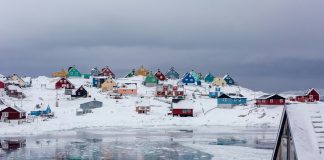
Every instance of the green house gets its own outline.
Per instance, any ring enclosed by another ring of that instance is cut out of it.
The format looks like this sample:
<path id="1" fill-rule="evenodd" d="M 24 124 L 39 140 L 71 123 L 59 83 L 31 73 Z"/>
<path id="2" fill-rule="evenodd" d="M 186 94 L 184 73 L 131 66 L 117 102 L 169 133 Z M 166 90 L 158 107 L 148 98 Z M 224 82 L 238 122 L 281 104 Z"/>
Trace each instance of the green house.
<path id="1" fill-rule="evenodd" d="M 90 78 L 90 74 L 82 74 L 82 77 L 85 79 L 89 79 Z"/>
<path id="2" fill-rule="evenodd" d="M 215 77 L 209 72 L 205 77 L 205 79 L 204 77 L 205 82 L 209 83 L 213 82 L 213 81 Z"/>
<path id="3" fill-rule="evenodd" d="M 68 71 L 68 77 L 82 77 L 82 75 L 81 73 L 78 69 L 77 70 L 75 66 L 71 67 L 70 67 Z"/>
<path id="4" fill-rule="evenodd" d="M 200 81 L 201 79 L 200 75 L 193 70 L 189 73 L 194 77 L 195 81 Z"/>
<path id="5" fill-rule="evenodd" d="M 135 75 L 135 69 L 134 69 L 124 77 L 127 78 L 134 77 Z"/>
<path id="6" fill-rule="evenodd" d="M 148 76 L 145 78 L 144 85 L 149 87 L 156 86 L 157 85 L 159 81 L 151 71 Z"/>

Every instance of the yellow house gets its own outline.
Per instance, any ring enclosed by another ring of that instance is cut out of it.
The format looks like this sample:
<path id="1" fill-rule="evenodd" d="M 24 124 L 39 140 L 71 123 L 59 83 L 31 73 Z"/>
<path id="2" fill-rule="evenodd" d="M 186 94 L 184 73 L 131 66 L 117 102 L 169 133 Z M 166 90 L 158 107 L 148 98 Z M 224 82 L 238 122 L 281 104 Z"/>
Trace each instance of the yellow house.
<path id="1" fill-rule="evenodd" d="M 102 84 L 101 83 L 101 88 L 103 92 L 112 90 L 116 85 L 117 87 L 117 82 L 114 80 L 110 78 L 108 79 Z"/>
<path id="2" fill-rule="evenodd" d="M 212 84 L 219 87 L 223 87 L 227 86 L 227 82 L 221 77 L 215 77 L 212 83 L 214 83 Z"/>
<path id="3" fill-rule="evenodd" d="M 52 73 L 52 77 L 67 77 L 68 73 L 68 72 L 63 69 L 62 70 L 58 72 L 54 72 Z"/>
<path id="4" fill-rule="evenodd" d="M 16 74 L 13 74 L 10 79 L 10 82 L 12 82 L 19 85 L 21 87 L 25 87 L 26 85 L 25 81 L 20 77 Z"/>
<path id="5" fill-rule="evenodd" d="M 140 76 L 138 75 L 144 76 L 148 76 L 150 72 L 142 66 L 135 72 L 136 77 L 137 76 Z"/>

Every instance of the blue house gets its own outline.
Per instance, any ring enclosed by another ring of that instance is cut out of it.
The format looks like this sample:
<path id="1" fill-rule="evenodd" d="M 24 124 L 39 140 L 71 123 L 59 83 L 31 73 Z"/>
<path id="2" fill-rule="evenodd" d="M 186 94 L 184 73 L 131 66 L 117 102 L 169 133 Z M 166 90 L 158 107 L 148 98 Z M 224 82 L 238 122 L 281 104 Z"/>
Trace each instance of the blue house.
<path id="1" fill-rule="evenodd" d="M 91 74 L 90 72 L 91 76 L 99 76 L 100 72 L 100 71 L 96 66 L 95 68 L 91 69 Z"/>
<path id="2" fill-rule="evenodd" d="M 92 82 L 93 87 L 97 87 L 100 88 L 101 87 L 101 83 L 102 84 L 109 78 L 107 77 L 94 77 L 93 80 L 93 84 Z"/>
<path id="3" fill-rule="evenodd" d="M 52 112 L 50 106 L 46 106 L 48 107 L 44 110 L 41 110 L 31 111 L 30 115 L 39 116 L 47 116 L 51 114 Z"/>
<path id="4" fill-rule="evenodd" d="M 222 95 L 224 93 L 221 92 L 221 88 L 219 87 L 212 87 L 209 92 L 209 97 L 212 98 L 216 98 Z"/>
<path id="5" fill-rule="evenodd" d="M 229 85 L 235 85 L 235 82 L 233 78 L 228 75 L 230 74 L 226 74 L 223 78 L 227 83 L 227 85 L 231 86 Z"/>
<path id="6" fill-rule="evenodd" d="M 191 84 L 195 84 L 196 82 L 195 78 L 189 73 L 186 73 L 183 77 L 181 81 L 182 81 L 182 83 L 186 85 Z"/>
<path id="7" fill-rule="evenodd" d="M 231 108 L 238 105 L 246 105 L 247 103 L 247 97 L 246 99 L 243 95 L 239 94 L 222 94 L 221 96 L 217 97 L 217 101 L 218 107 Z"/>

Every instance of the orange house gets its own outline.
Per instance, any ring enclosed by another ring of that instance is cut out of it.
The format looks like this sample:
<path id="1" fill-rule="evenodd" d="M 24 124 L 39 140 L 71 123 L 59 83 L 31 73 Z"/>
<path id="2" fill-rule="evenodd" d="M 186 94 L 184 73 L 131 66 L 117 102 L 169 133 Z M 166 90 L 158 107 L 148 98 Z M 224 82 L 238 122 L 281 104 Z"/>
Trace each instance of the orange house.
<path id="1" fill-rule="evenodd" d="M 135 83 L 126 83 L 122 84 L 118 84 L 116 92 L 119 94 L 126 95 L 137 95 L 137 84 Z"/>
<path id="2" fill-rule="evenodd" d="M 137 71 L 136 69 L 135 75 L 137 76 L 141 75 L 142 76 L 148 76 L 150 72 L 146 69 L 145 70 L 144 66 L 141 66 Z"/>
<path id="3" fill-rule="evenodd" d="M 52 73 L 52 77 L 67 77 L 68 73 L 68 72 L 63 69 L 62 70 L 58 72 L 54 72 Z"/>

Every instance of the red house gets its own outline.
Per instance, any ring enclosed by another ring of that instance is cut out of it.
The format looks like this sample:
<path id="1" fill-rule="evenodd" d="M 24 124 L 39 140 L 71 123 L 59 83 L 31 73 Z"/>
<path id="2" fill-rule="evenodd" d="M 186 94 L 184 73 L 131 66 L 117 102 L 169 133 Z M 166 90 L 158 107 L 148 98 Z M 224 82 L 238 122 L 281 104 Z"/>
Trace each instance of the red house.
<path id="1" fill-rule="evenodd" d="M 256 105 L 259 106 L 263 106 L 261 105 L 268 106 L 272 106 L 285 105 L 285 98 L 276 94 L 274 95 L 265 95 L 260 97 L 256 99 Z"/>
<path id="2" fill-rule="evenodd" d="M 8 122 L 10 122 L 14 120 L 18 120 L 18 124 L 19 123 L 26 119 L 26 111 L 24 111 L 24 110 L 20 108 L 15 106 L 16 107 L 10 107 L 4 108 L 4 109 L 0 111 L 0 117 L 1 121 Z"/>
<path id="3" fill-rule="evenodd" d="M 60 80 L 56 82 L 55 87 L 57 89 L 65 88 L 66 89 L 74 89 L 75 87 L 69 80 L 65 78 L 61 78 Z"/>
<path id="4" fill-rule="evenodd" d="M 108 76 L 114 79 L 115 79 L 115 75 L 107 65 L 106 67 L 102 68 L 101 73 L 100 72 L 99 76 Z"/>
<path id="5" fill-rule="evenodd" d="M 4 82 L 0 80 L 0 90 L 6 89 L 5 88 L 5 83 Z"/>
<path id="6" fill-rule="evenodd" d="M 193 110 L 194 106 L 193 106 L 194 104 L 188 101 L 181 101 L 177 103 L 172 103 L 172 109 L 171 107 L 172 116 L 189 117 L 193 117 Z"/>
<path id="7" fill-rule="evenodd" d="M 158 86 L 157 84 L 156 91 L 156 97 L 184 97 L 185 92 L 184 91 L 184 87 L 183 85 L 179 85 L 175 86 L 170 84 L 166 85 L 160 84 Z"/>
<path id="8" fill-rule="evenodd" d="M 155 73 L 155 77 L 160 81 L 165 81 L 166 79 L 166 77 L 160 70 L 159 68 L 158 71 Z"/>
<path id="9" fill-rule="evenodd" d="M 296 99 L 295 100 L 299 102 L 313 102 L 320 101 L 320 96 L 319 92 L 317 92 L 314 88 L 310 88 L 305 95 L 301 96 L 296 96 Z"/>

